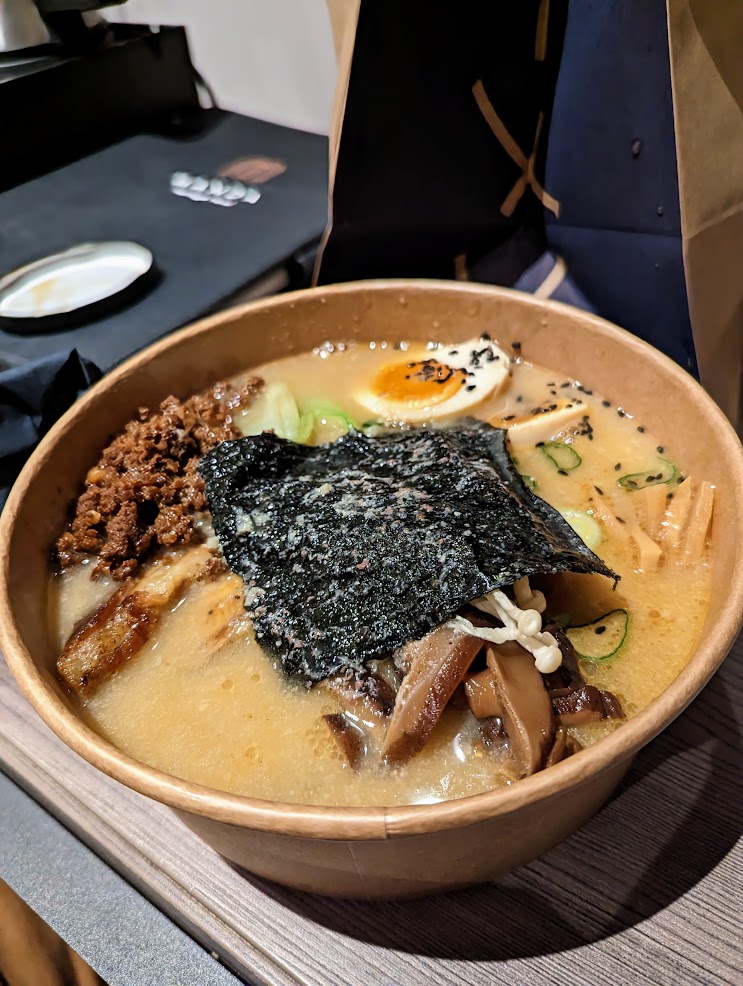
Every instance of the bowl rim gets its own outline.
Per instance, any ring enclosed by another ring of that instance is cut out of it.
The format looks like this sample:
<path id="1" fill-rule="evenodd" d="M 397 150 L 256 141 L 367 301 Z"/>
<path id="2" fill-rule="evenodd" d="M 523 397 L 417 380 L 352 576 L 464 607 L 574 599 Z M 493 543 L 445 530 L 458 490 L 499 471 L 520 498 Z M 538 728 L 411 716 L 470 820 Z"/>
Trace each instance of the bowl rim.
<path id="1" fill-rule="evenodd" d="M 367 291 L 423 291 L 444 289 L 453 294 L 489 294 L 515 300 L 523 306 L 568 316 L 604 337 L 616 337 L 640 359 L 655 364 L 689 390 L 718 428 L 720 454 L 730 462 L 739 486 L 743 491 L 743 447 L 730 423 L 705 390 L 677 364 L 645 342 L 600 317 L 552 300 L 544 300 L 510 289 L 467 282 L 415 279 L 376 279 L 300 290 L 252 301 L 202 319 L 150 345 L 117 366 L 89 390 L 53 426 L 29 458 L 12 489 L 0 519 L 0 646 L 13 676 L 33 708 L 62 741 L 91 764 L 132 789 L 174 809 L 236 826 L 288 836 L 339 841 L 376 840 L 449 830 L 507 814 L 589 783 L 596 775 L 627 760 L 678 716 L 711 678 L 728 653 L 743 623 L 743 561 L 739 562 L 729 587 L 728 606 L 673 682 L 654 702 L 608 737 L 563 762 L 512 785 L 459 799 L 428 804 L 382 807 L 298 805 L 231 794 L 191 782 L 149 766 L 124 753 L 89 727 L 69 708 L 37 668 L 15 623 L 10 596 L 10 543 L 25 494 L 41 470 L 51 448 L 74 427 L 100 395 L 170 349 L 246 313 L 286 306 L 322 292 L 324 296 Z"/>

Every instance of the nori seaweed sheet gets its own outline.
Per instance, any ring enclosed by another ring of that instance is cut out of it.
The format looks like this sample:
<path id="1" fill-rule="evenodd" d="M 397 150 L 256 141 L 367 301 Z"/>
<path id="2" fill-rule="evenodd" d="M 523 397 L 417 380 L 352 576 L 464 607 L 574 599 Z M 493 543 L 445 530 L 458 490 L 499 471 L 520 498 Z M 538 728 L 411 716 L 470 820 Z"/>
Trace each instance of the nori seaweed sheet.
<path id="1" fill-rule="evenodd" d="M 474 420 L 455 430 L 412 430 L 369 437 L 353 431 L 333 444 L 314 447 L 297 445 L 268 433 L 220 444 L 204 457 L 200 466 L 218 539 L 229 566 L 245 580 L 245 604 L 261 644 L 281 661 L 285 673 L 313 682 L 345 669 L 363 672 L 366 661 L 386 656 L 406 642 L 417 639 L 453 616 L 465 603 L 527 575 L 571 571 L 617 577 L 587 547 L 562 517 L 524 485 L 508 454 L 505 431 Z"/>

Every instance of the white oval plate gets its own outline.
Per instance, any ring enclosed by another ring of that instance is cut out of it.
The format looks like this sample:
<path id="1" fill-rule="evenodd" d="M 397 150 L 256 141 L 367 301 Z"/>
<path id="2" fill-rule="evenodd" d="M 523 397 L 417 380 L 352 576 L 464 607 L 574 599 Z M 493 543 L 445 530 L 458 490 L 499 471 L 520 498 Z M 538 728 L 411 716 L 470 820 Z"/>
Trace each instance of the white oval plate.
<path id="1" fill-rule="evenodd" d="M 135 242 L 108 242 L 83 244 L 41 259 L 11 272 L 0 279 L 0 319 L 41 319 L 73 312 L 113 297 L 128 289 L 137 281 L 151 271 L 154 263 L 151 251 Z"/>

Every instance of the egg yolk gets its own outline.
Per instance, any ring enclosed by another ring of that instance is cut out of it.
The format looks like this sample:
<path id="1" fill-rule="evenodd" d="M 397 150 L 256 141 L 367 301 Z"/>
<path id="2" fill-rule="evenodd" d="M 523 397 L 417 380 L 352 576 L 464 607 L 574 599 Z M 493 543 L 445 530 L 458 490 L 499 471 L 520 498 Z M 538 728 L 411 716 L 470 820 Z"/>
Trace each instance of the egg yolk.
<path id="1" fill-rule="evenodd" d="M 384 367 L 377 375 L 372 385 L 373 392 L 381 398 L 392 403 L 423 405 L 433 405 L 445 402 L 461 389 L 467 379 L 467 373 L 461 369 L 455 369 L 433 359 L 402 363 Z"/>

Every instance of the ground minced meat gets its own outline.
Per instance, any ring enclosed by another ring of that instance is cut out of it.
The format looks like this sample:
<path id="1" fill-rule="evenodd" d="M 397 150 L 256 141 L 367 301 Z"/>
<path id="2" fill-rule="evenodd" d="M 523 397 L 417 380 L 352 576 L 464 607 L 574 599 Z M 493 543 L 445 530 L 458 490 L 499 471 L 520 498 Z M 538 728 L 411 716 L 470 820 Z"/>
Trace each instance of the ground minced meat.
<path id="1" fill-rule="evenodd" d="M 262 380 L 250 377 L 239 389 L 223 381 L 183 401 L 170 395 L 154 413 L 145 407 L 139 408 L 135 418 L 106 446 L 98 463 L 88 472 L 85 489 L 74 505 L 74 517 L 55 545 L 61 567 L 68 567 L 91 555 L 97 556 L 96 574 L 109 573 L 119 581 L 135 573 L 141 563 L 161 546 L 169 547 L 201 540 L 194 522 L 206 505 L 204 483 L 197 470 L 200 457 L 221 442 L 241 436 L 231 418 L 237 410 L 248 406 L 262 387 Z"/>

